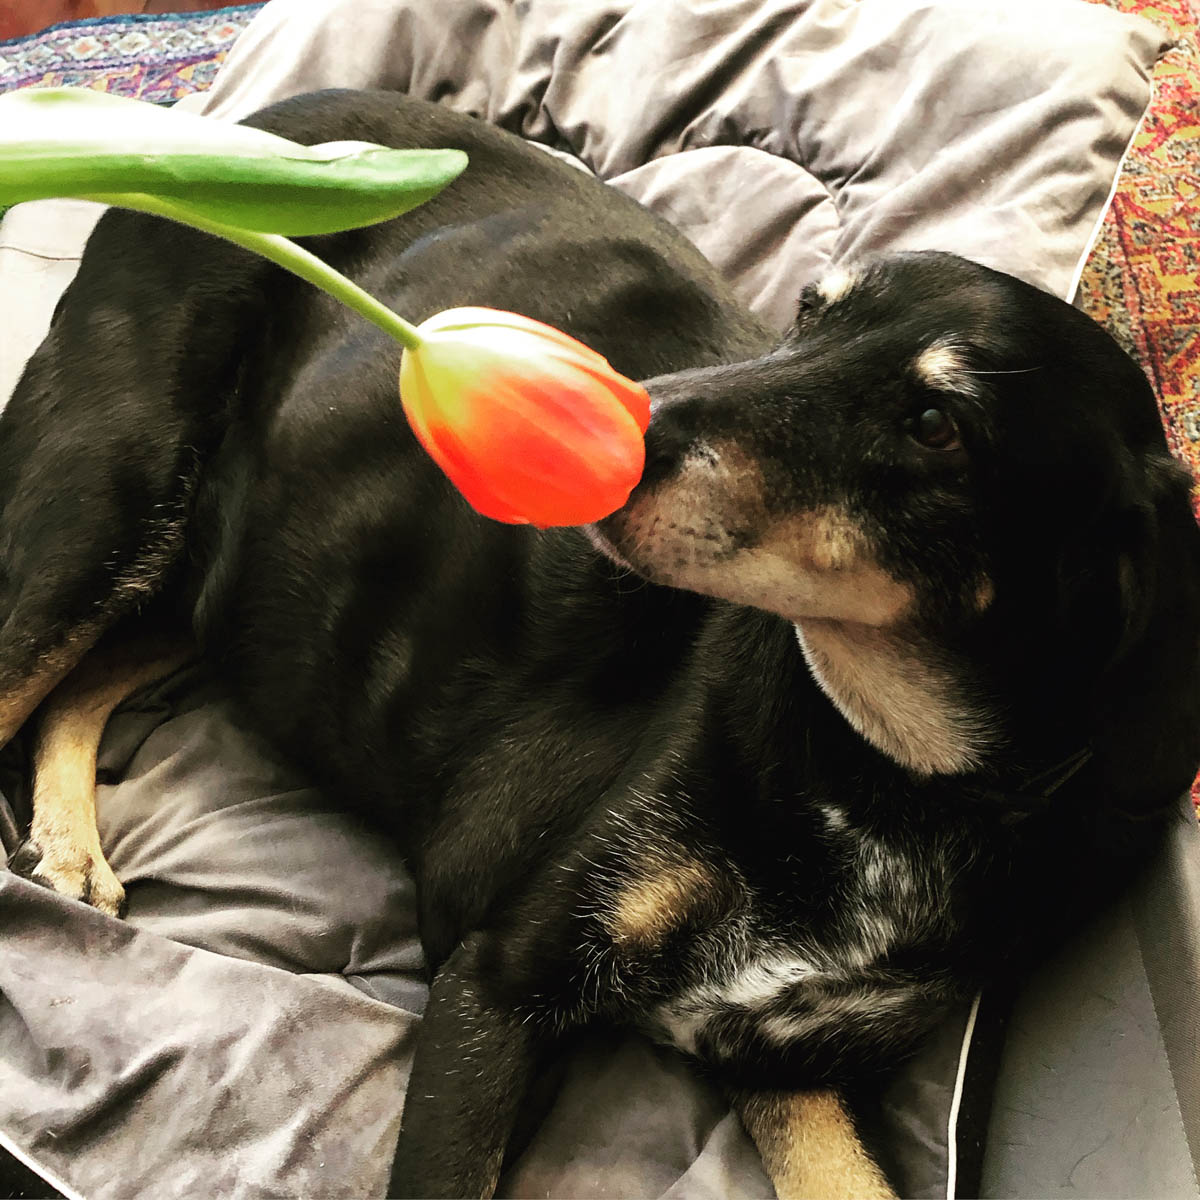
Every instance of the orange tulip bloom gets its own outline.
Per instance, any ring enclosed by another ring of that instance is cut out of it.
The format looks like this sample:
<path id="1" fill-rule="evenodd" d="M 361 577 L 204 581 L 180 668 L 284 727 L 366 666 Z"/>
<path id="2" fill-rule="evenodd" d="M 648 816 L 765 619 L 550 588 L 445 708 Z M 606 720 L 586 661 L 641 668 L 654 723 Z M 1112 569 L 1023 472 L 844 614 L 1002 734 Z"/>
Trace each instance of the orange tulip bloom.
<path id="1" fill-rule="evenodd" d="M 470 306 L 441 312 L 417 327 L 424 344 L 403 352 L 399 382 L 402 405 L 417 438 L 472 506 L 481 514 L 506 523 L 529 523 L 541 527 L 585 524 L 603 518 L 623 505 L 642 474 L 644 463 L 643 435 L 649 421 L 649 398 L 643 387 L 614 371 L 604 357 L 558 330 L 518 314 Z"/>

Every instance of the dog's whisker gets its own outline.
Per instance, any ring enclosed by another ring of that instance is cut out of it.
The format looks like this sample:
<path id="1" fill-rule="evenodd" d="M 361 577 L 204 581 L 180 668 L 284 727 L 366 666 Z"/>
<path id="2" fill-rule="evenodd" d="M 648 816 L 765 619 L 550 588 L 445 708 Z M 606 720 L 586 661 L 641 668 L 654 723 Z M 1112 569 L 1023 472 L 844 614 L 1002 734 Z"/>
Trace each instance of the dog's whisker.
<path id="1" fill-rule="evenodd" d="M 1033 367 L 1006 369 L 976 369 L 960 368 L 961 373 L 969 375 L 1006 375 L 1034 373 L 1045 369 L 1044 366 L 1031 366 Z"/>

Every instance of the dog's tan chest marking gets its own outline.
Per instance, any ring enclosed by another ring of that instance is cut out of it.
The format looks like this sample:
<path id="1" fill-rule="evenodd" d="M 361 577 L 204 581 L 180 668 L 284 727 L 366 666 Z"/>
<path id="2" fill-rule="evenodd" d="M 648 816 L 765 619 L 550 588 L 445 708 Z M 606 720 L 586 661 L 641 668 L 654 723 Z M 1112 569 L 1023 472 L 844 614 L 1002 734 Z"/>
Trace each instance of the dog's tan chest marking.
<path id="1" fill-rule="evenodd" d="M 799 985 L 818 974 L 810 960 L 782 949 L 744 960 L 732 969 L 692 986 L 660 1005 L 653 1015 L 651 1030 L 656 1036 L 686 1053 L 721 1053 L 721 1046 L 702 1045 L 715 1018 L 736 1015 L 752 1023 Z"/>
<path id="2" fill-rule="evenodd" d="M 844 961 L 836 962 L 825 947 L 803 948 L 803 954 L 784 949 L 763 952 L 720 974 L 720 965 L 712 964 L 716 977 L 694 985 L 659 1005 L 651 1016 L 647 1032 L 682 1051 L 716 1061 L 739 1057 L 749 1040 L 775 1049 L 859 1027 L 872 1026 L 909 1012 L 921 1000 L 917 988 L 901 984 L 884 988 L 868 980 L 863 968 L 877 960 L 870 950 L 888 945 L 879 936 L 883 929 L 878 923 L 862 941 L 847 943 Z"/>
<path id="3" fill-rule="evenodd" d="M 617 950 L 652 950 L 673 932 L 690 921 L 709 914 L 719 901 L 720 882 L 712 868 L 693 858 L 673 861 L 649 860 L 636 871 L 633 879 L 617 891 L 603 920 L 607 932 Z"/>

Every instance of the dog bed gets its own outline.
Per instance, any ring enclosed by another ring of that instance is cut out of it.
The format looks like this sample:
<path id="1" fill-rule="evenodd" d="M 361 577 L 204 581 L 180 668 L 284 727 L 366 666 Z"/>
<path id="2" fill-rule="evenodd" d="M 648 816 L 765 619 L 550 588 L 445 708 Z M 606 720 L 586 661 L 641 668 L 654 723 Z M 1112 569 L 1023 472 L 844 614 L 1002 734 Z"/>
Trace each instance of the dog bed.
<path id="1" fill-rule="evenodd" d="M 243 35 L 207 95 L 183 103 L 231 119 L 288 94 L 325 86 L 387 87 L 433 98 L 507 127 L 626 191 L 678 224 L 733 279 L 759 313 L 782 329 L 802 286 L 837 263 L 889 248 L 939 248 L 961 252 L 1071 298 L 1150 94 L 1150 75 L 1168 40 L 1149 23 L 1069 0 L 528 0 L 272 0 Z M 69 1196 L 362 1195 L 382 1192 L 424 989 L 410 883 L 397 855 L 309 790 L 251 731 L 220 687 L 194 667 L 139 695 L 112 719 L 101 750 L 101 837 L 130 897 L 123 924 L 0 872 L 0 1142 Z M 769 1197 L 772 1189 L 738 1120 L 678 1059 L 632 1036 L 596 1035 L 560 1066 L 530 1107 L 526 1144 L 506 1170 L 501 1195 Z M 975 1193 L 997 1023 L 987 999 L 952 1019 L 880 1099 L 888 1162 L 909 1197 Z M 41 250 L 68 264 L 95 216 L 88 205 L 51 203 L 14 208 L 0 232 L 0 395 L 6 395 L 69 273 L 31 285 L 28 259 Z M 10 850 L 27 805 L 27 771 L 19 742 L 2 755 L 0 826 Z"/>

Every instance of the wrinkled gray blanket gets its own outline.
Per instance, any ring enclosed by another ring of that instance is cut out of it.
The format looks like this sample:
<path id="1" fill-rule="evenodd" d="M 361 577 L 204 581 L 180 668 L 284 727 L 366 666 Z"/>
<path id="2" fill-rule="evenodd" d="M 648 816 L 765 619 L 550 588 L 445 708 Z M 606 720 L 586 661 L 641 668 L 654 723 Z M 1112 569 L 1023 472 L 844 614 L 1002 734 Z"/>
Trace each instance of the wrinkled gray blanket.
<path id="1" fill-rule="evenodd" d="M 1149 92 L 1148 74 L 1165 45 L 1149 24 L 1074 0 L 368 0 L 273 0 L 247 31 L 199 108 L 232 119 L 289 94 L 324 86 L 395 87 L 473 112 L 568 156 L 677 223 L 732 278 L 759 312 L 783 328 L 801 287 L 835 263 L 896 247 L 954 249 L 1070 297 Z M 0 871 L 0 1141 L 70 1195 L 124 1197 L 368 1195 L 382 1192 L 424 989 L 410 883 L 397 853 L 328 805 L 271 754 L 215 683 L 193 668 L 138 696 L 112 719 L 103 744 L 99 798 L 103 842 L 130 898 L 128 920 L 120 924 Z M 501 1181 L 503 1195 L 733 1197 L 772 1195 L 752 1145 L 723 1104 L 678 1058 L 631 1036 L 602 1035 L 583 1045 L 531 1101 L 529 1141 Z M 0 223 L 0 398 L 6 397 L 71 272 L 93 214 L 85 204 L 19 205 Z M 965 1014 L 894 1085 L 883 1113 L 909 1196 L 955 1194 L 948 1131 L 956 1114 Z M 23 811 L 26 767 L 20 743 L 0 755 L 0 831 Z"/>

